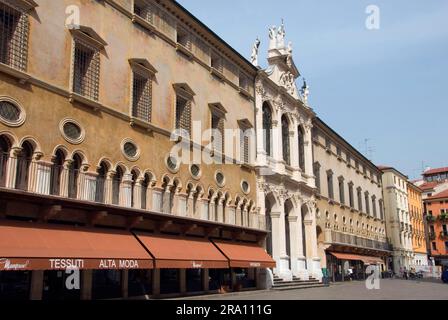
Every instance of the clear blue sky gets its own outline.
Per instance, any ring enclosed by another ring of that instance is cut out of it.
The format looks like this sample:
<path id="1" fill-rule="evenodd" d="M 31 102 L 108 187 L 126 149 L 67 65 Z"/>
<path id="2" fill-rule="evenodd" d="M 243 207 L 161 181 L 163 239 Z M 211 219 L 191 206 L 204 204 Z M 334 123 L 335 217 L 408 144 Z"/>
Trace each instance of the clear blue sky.
<path id="1" fill-rule="evenodd" d="M 422 165 L 433 167 L 448 166 L 448 51 L 448 1 L 442 0 L 423 1 L 389 0 L 340 0 L 336 1 L 296 0 L 224 0 L 179 0 L 180 3 L 244 56 L 249 59 L 253 42 L 258 35 L 262 41 L 261 52 L 261 65 L 266 66 L 265 58 L 268 44 L 268 26 L 278 25 L 284 17 L 288 40 L 293 42 L 295 62 L 311 87 L 310 103 L 318 115 L 348 141 L 376 163 L 391 165 L 413 178 L 420 176 Z M 372 4 L 380 7 L 381 21 L 380 30 L 370 31 L 365 27 L 366 7 Z M 373 152 L 367 153 L 364 139 L 371 139 L 368 143 Z"/>

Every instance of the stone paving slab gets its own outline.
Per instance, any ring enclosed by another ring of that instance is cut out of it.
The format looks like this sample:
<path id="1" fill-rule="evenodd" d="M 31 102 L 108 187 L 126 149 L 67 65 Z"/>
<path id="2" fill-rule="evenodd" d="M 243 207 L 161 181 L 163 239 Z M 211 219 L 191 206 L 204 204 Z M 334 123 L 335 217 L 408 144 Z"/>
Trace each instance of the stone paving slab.
<path id="1" fill-rule="evenodd" d="M 380 290 L 368 290 L 364 282 L 350 282 L 333 284 L 329 287 L 286 291 L 267 291 L 236 293 L 229 295 L 218 295 L 189 298 L 186 300 L 271 300 L 448 300 L 448 284 L 444 284 L 440 281 L 435 282 L 410 280 L 408 281 L 396 279 L 386 279 L 380 281 Z"/>

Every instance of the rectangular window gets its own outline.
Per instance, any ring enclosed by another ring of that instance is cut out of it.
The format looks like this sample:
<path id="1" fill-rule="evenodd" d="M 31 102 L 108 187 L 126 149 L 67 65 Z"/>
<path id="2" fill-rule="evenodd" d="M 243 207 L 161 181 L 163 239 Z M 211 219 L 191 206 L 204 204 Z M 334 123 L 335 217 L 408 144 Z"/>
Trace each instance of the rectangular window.
<path id="1" fill-rule="evenodd" d="M 369 195 L 366 191 L 365 195 L 366 211 L 367 214 L 370 215 L 370 202 Z"/>
<path id="2" fill-rule="evenodd" d="M 179 96 L 177 96 L 176 99 L 176 129 L 180 129 L 186 131 L 187 134 L 188 132 L 188 137 L 191 133 L 191 101 L 190 101 Z"/>
<path id="3" fill-rule="evenodd" d="M 436 242 L 432 242 L 432 250 L 437 251 L 437 247 Z"/>
<path id="4" fill-rule="evenodd" d="M 351 208 L 354 208 L 355 204 L 354 206 L 354 192 L 353 187 L 354 189 L 353 183 L 349 183 L 348 185 L 349 191 L 349 203 Z"/>
<path id="5" fill-rule="evenodd" d="M 177 43 L 190 50 L 191 50 L 191 41 L 189 33 L 184 29 L 180 27 L 178 27 L 177 30 Z"/>
<path id="6" fill-rule="evenodd" d="M 75 40 L 74 67 L 73 92 L 95 101 L 98 101 L 99 93 L 100 61 L 100 54 L 98 50 L 79 41 L 80 40 Z"/>
<path id="7" fill-rule="evenodd" d="M 384 220 L 384 204 L 382 200 L 380 200 L 379 203 L 380 219 L 383 220 Z"/>
<path id="8" fill-rule="evenodd" d="M 145 2 L 145 0 L 134 0 L 134 13 L 148 22 L 152 24 L 154 24 L 153 17 L 153 9 L 151 5 Z"/>
<path id="9" fill-rule="evenodd" d="M 133 74 L 133 100 L 132 113 L 133 117 L 134 117 L 147 122 L 151 122 L 152 96 L 152 80 L 150 77 L 142 75 L 134 71 Z"/>
<path id="10" fill-rule="evenodd" d="M 377 215 L 376 198 L 374 197 L 372 197 L 372 204 L 373 216 L 376 218 L 378 218 Z"/>
<path id="11" fill-rule="evenodd" d="M 213 129 L 212 140 L 214 150 L 224 154 L 224 117 L 221 116 L 214 113 L 212 113 L 211 125 L 212 131 Z"/>
<path id="12" fill-rule="evenodd" d="M 245 164 L 249 164 L 249 159 L 250 141 L 250 137 L 242 130 L 240 134 L 241 134 L 240 142 L 241 146 L 241 162 Z"/>
<path id="13" fill-rule="evenodd" d="M 326 148 L 330 150 L 331 150 L 331 140 L 328 138 L 325 139 Z"/>
<path id="14" fill-rule="evenodd" d="M 27 67 L 28 44 L 29 26 L 28 15 L 4 3 L 0 3 L 0 63 L 6 64 L 15 69 L 26 71 Z"/>
<path id="15" fill-rule="evenodd" d="M 359 188 L 357 193 L 358 197 L 358 208 L 359 212 L 362 212 L 363 211 L 362 198 L 362 190 L 363 189 Z"/>
<path id="16" fill-rule="evenodd" d="M 249 91 L 249 80 L 247 76 L 241 73 L 240 72 L 239 79 L 239 87 L 247 91 Z"/>
<path id="17" fill-rule="evenodd" d="M 328 191 L 328 195 L 329 199 L 334 199 L 333 179 L 333 173 L 331 172 L 327 172 L 327 177 Z"/>
<path id="18" fill-rule="evenodd" d="M 443 225 L 442 228 L 443 226 L 443 232 L 444 236 L 448 235 L 448 232 L 447 225 Z"/>
<path id="19" fill-rule="evenodd" d="M 218 54 L 214 52 L 212 52 L 211 55 L 211 67 L 218 71 L 218 72 L 222 73 L 223 71 L 223 62 L 222 57 Z"/>
<path id="20" fill-rule="evenodd" d="M 321 186 L 320 171 L 320 167 L 319 163 L 314 163 L 313 168 L 313 173 L 315 177 L 316 184 L 316 188 L 317 188 L 319 193 L 321 193 Z"/>
<path id="21" fill-rule="evenodd" d="M 342 151 L 340 147 L 338 145 L 337 150 L 337 154 L 340 158 L 342 155 Z"/>
<path id="22" fill-rule="evenodd" d="M 341 204 L 345 204 L 345 195 L 344 184 L 344 180 L 341 176 L 339 179 L 339 194 L 340 202 Z"/>

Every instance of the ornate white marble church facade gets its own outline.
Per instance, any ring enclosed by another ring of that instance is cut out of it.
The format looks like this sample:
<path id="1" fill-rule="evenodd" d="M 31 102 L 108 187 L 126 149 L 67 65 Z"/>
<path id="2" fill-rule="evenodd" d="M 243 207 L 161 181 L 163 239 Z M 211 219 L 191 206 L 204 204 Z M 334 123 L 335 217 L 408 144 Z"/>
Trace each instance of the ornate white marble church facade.
<path id="1" fill-rule="evenodd" d="M 307 103 L 308 89 L 306 82 L 300 92 L 295 83 L 300 74 L 292 59 L 292 45 L 285 46 L 285 30 L 283 24 L 278 29 L 274 27 L 270 29 L 270 41 L 268 55 L 268 68 L 260 70 L 256 80 L 256 112 L 257 146 L 256 162 L 257 174 L 257 199 L 260 210 L 265 213 L 267 228 L 271 233 L 267 240 L 267 250 L 277 262 L 277 266 L 273 275 L 289 281 L 294 277 L 307 281 L 310 277 L 322 279 L 322 271 L 317 249 L 316 220 L 315 179 L 313 173 L 312 138 L 311 132 L 314 113 Z M 259 42 L 257 39 L 251 61 L 258 66 L 258 52 Z"/>

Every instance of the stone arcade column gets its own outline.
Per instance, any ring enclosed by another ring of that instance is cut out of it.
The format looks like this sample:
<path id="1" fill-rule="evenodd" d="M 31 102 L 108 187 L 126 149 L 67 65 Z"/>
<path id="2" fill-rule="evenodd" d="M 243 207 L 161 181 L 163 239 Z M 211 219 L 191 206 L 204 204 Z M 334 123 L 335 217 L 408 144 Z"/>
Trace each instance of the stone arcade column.
<path id="1" fill-rule="evenodd" d="M 194 195 L 196 191 L 190 191 L 190 192 L 187 196 L 186 202 L 187 201 L 186 205 L 187 207 L 187 211 L 186 213 L 187 217 L 194 218 Z"/>
<path id="2" fill-rule="evenodd" d="M 6 184 L 6 188 L 13 189 L 15 188 L 17 172 L 17 165 L 18 161 L 17 158 L 20 153 L 22 149 L 23 148 L 12 148 L 10 152 L 10 157 L 7 164 L 7 170 L 6 168 L 7 173 Z"/>
<path id="3" fill-rule="evenodd" d="M 152 190 L 152 205 L 151 209 L 156 212 L 163 212 L 163 201 L 162 197 L 163 189 L 159 187 L 154 187 Z"/>
<path id="4" fill-rule="evenodd" d="M 69 172 L 71 165 L 73 162 L 72 158 L 64 161 L 63 167 L 62 171 L 60 175 L 60 196 L 63 197 L 67 198 L 69 190 L 68 191 L 69 185 Z"/>
<path id="5" fill-rule="evenodd" d="M 32 191 L 39 194 L 48 195 L 50 194 L 51 178 L 51 171 L 53 164 L 54 163 L 42 161 L 37 161 L 39 162 L 34 163 L 35 172 L 31 173 L 36 175 L 35 178 L 34 189 L 33 187 Z"/>
<path id="6" fill-rule="evenodd" d="M 124 174 L 123 177 L 122 181 L 120 185 L 120 194 L 119 204 L 125 207 L 131 207 L 131 203 L 132 185 L 132 175 L 130 174 Z"/>
<path id="7" fill-rule="evenodd" d="M 145 190 L 143 190 L 142 186 L 143 178 L 139 178 L 135 181 L 133 191 L 133 208 L 138 209 L 142 209 L 142 193 L 147 191 Z"/>
<path id="8" fill-rule="evenodd" d="M 80 189 L 79 191 L 81 200 L 91 201 L 95 201 L 96 195 L 96 183 L 98 174 L 95 172 L 83 172 L 81 173 L 80 174 Z"/>
<path id="9" fill-rule="evenodd" d="M 182 217 L 186 217 L 187 215 L 187 201 L 188 195 L 186 194 L 181 193 L 177 193 L 176 192 L 175 199 L 177 199 L 175 208 L 174 209 L 174 214 Z"/>
<path id="10" fill-rule="evenodd" d="M 172 185 L 167 185 L 163 194 L 162 201 L 162 212 L 168 214 L 172 213 L 171 212 L 171 208 L 170 205 L 171 193 Z"/>
<path id="11" fill-rule="evenodd" d="M 306 226 L 306 230 L 307 236 L 306 235 L 307 243 L 307 264 L 308 270 L 311 276 L 319 280 L 321 280 L 323 276 L 320 260 L 318 253 L 316 224 L 315 215 L 316 208 L 313 206 L 310 213 L 311 219 L 305 221 Z"/>
<path id="12" fill-rule="evenodd" d="M 224 221 L 224 203 L 225 199 L 222 197 L 218 200 L 217 213 L 216 221 L 220 223 L 223 223 Z"/>
<path id="13" fill-rule="evenodd" d="M 292 280 L 292 274 L 289 268 L 289 258 L 286 253 L 286 243 L 285 226 L 285 222 L 284 209 L 280 208 L 280 212 L 271 212 L 272 230 L 272 240 L 273 258 L 277 263 L 274 273 L 281 278 L 288 280 Z"/>
<path id="14" fill-rule="evenodd" d="M 288 216 L 290 224 L 290 237 L 291 259 L 291 270 L 294 276 L 302 280 L 309 280 L 309 276 L 308 272 L 306 268 L 306 259 L 304 255 L 303 249 L 302 228 L 302 222 L 301 215 Z M 300 215 L 300 210 L 298 212 Z"/>

